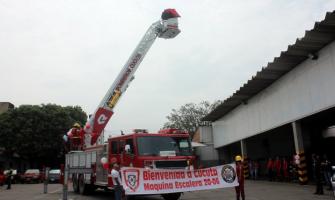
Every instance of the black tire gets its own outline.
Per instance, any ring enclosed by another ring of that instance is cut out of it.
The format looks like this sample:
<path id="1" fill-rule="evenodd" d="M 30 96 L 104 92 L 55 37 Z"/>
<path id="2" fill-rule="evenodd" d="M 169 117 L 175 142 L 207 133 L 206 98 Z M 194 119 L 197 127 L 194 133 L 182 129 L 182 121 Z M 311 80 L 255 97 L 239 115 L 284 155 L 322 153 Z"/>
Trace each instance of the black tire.
<path id="1" fill-rule="evenodd" d="M 78 179 L 78 183 L 79 193 L 83 195 L 84 193 L 85 195 L 85 190 L 84 175 L 83 174 L 79 174 Z"/>
<path id="2" fill-rule="evenodd" d="M 165 200 L 178 200 L 180 198 L 181 194 L 182 193 L 169 193 L 167 194 L 162 194 L 162 196 L 164 199 Z"/>
<path id="3" fill-rule="evenodd" d="M 130 196 L 126 196 L 126 200 L 135 200 L 136 198 L 136 196 L 132 195 L 128 195 Z"/>
<path id="4" fill-rule="evenodd" d="M 83 195 L 87 195 L 91 194 L 94 190 L 94 186 L 93 186 L 90 184 L 85 184 L 84 178 L 84 174 L 80 174 L 78 178 L 79 193 Z"/>
<path id="5" fill-rule="evenodd" d="M 73 174 L 72 177 L 72 181 L 73 189 L 75 193 L 79 193 L 79 185 L 78 181 L 77 174 Z"/>

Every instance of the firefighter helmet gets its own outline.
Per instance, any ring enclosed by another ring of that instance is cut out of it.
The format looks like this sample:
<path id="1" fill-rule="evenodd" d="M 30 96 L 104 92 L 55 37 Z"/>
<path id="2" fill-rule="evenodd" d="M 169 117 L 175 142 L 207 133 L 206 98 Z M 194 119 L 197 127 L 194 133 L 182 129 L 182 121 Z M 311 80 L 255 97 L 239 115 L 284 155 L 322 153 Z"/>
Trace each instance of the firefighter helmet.
<path id="1" fill-rule="evenodd" d="M 80 128 L 81 127 L 79 123 L 74 123 L 73 126 L 75 128 Z"/>
<path id="2" fill-rule="evenodd" d="M 241 161 L 242 161 L 242 157 L 239 155 L 238 154 L 235 158 L 235 160 L 236 162 Z"/>

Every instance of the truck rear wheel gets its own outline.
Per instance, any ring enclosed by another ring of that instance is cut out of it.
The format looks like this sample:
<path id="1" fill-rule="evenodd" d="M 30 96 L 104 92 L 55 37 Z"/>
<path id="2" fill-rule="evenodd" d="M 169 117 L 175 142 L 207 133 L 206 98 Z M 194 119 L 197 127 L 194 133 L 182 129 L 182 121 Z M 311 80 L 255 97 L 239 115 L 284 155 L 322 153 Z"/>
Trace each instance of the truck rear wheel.
<path id="1" fill-rule="evenodd" d="M 87 195 L 92 193 L 94 189 L 94 187 L 90 184 L 85 184 L 84 175 L 85 174 L 80 174 L 78 179 L 79 193 L 83 195 Z"/>
<path id="2" fill-rule="evenodd" d="M 182 193 L 169 193 L 167 194 L 162 194 L 162 196 L 164 199 L 165 200 L 178 200 L 180 198 L 181 194 Z"/>
<path id="3" fill-rule="evenodd" d="M 79 185 L 78 181 L 77 174 L 73 174 L 72 177 L 72 179 L 73 189 L 75 193 L 79 193 Z"/>

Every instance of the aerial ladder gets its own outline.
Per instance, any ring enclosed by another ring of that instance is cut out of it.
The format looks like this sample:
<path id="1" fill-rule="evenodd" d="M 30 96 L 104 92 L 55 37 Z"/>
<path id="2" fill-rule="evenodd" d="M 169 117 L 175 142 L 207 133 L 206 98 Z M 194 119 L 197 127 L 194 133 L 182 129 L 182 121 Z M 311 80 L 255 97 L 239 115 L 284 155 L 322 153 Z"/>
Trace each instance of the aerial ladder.
<path id="1" fill-rule="evenodd" d="M 113 161 L 112 155 L 109 156 L 108 145 L 103 143 L 103 131 L 114 112 L 114 108 L 127 89 L 130 83 L 134 79 L 134 75 L 140 64 L 157 37 L 167 39 L 175 38 L 180 32 L 178 25 L 179 14 L 173 9 L 166 9 L 163 12 L 160 20 L 152 24 L 147 31 L 127 61 L 111 86 L 103 98 L 95 111 L 89 118 L 85 125 L 82 129 L 79 124 L 74 124 L 73 128 L 64 136 L 71 135 L 69 152 L 66 155 L 65 163 L 62 169 L 62 179 L 64 183 L 63 188 L 63 199 L 67 200 L 68 183 L 69 173 L 71 176 L 74 191 L 83 194 L 90 191 L 95 188 L 100 187 L 100 188 L 109 189 L 113 187 L 106 173 L 110 173 L 110 166 L 103 166 Z M 65 137 L 66 145 L 69 138 Z M 177 194 L 176 199 L 181 195 Z"/>
<path id="2" fill-rule="evenodd" d="M 89 118 L 87 122 L 82 131 L 83 131 L 84 138 L 83 141 L 84 145 L 83 149 L 91 147 L 96 145 L 98 138 L 102 136 L 102 133 L 108 122 L 114 113 L 114 109 L 119 100 L 127 89 L 130 82 L 134 79 L 134 75 L 140 64 L 157 37 L 166 39 L 170 39 L 176 37 L 180 32 L 178 25 L 178 19 L 180 16 L 175 9 L 167 9 L 163 11 L 163 12 L 160 20 L 152 24 L 147 31 L 129 58 L 113 83 L 103 98 L 95 111 Z"/>

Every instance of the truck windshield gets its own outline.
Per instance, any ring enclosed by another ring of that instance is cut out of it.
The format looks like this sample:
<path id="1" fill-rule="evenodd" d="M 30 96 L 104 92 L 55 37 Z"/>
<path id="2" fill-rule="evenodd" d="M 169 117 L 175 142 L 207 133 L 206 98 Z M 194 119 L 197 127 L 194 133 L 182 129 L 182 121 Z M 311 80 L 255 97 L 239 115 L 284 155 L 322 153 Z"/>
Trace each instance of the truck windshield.
<path id="1" fill-rule="evenodd" d="M 144 155 L 156 156 L 169 155 L 184 156 L 188 156 L 192 155 L 192 153 L 189 140 L 188 138 L 168 137 L 148 136 L 144 136 L 146 137 L 139 137 L 137 140 L 138 147 L 138 151 L 139 155 L 146 156 Z"/>

